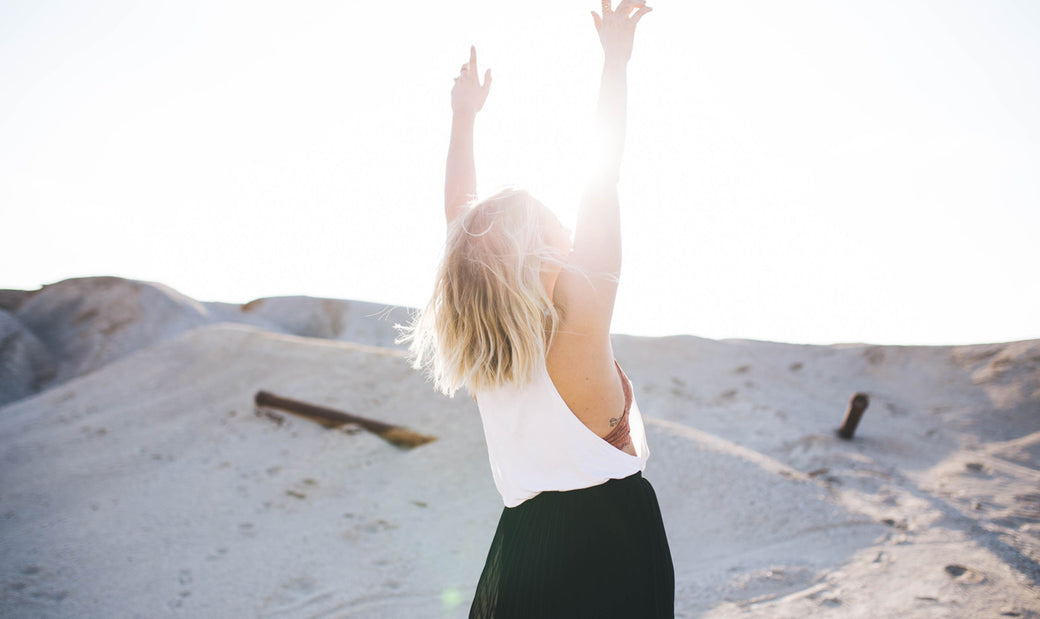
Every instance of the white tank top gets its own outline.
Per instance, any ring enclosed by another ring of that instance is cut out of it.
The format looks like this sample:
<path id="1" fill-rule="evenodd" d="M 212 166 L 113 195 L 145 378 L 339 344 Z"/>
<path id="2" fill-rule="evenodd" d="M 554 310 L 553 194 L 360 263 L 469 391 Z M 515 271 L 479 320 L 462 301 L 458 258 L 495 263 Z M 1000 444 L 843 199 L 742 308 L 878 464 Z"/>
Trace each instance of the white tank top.
<path id="1" fill-rule="evenodd" d="M 530 384 L 519 386 L 509 385 L 476 394 L 483 425 L 494 481 L 506 507 L 514 507 L 544 491 L 563 491 L 591 487 L 607 481 L 627 477 L 644 469 L 649 455 L 642 418 L 633 397 L 629 411 L 630 436 L 636 457 L 624 452 L 594 433 L 574 415 L 557 391 L 543 363 Z M 627 382 L 627 378 L 618 366 L 620 379 Z"/>

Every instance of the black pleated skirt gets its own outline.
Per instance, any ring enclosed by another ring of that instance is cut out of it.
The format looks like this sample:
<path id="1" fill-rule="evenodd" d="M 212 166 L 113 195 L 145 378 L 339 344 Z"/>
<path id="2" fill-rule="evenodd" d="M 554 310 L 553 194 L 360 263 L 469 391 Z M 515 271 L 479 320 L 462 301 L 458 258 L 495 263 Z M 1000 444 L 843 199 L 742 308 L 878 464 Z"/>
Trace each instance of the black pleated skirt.
<path id="1" fill-rule="evenodd" d="M 563 492 L 544 492 L 518 506 L 503 510 L 470 610 L 470 618 L 560 618 L 594 617 L 657 618 L 674 616 L 674 572 L 657 497 L 650 483 L 639 472 L 627 478 L 612 480 L 595 487 Z"/>

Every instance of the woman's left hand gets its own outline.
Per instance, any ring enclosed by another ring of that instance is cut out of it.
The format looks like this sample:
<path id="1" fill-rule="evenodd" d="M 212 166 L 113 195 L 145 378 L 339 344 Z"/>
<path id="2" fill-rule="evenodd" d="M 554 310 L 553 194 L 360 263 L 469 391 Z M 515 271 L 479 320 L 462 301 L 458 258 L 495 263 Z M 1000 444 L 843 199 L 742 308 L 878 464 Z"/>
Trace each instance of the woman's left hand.
<path id="1" fill-rule="evenodd" d="M 459 77 L 455 78 L 455 84 L 451 92 L 451 102 L 453 113 L 474 115 L 481 110 L 487 98 L 492 82 L 490 68 L 485 73 L 483 86 L 479 81 L 477 65 L 477 57 L 475 47 L 471 46 L 470 57 L 469 61 L 462 65 Z"/>

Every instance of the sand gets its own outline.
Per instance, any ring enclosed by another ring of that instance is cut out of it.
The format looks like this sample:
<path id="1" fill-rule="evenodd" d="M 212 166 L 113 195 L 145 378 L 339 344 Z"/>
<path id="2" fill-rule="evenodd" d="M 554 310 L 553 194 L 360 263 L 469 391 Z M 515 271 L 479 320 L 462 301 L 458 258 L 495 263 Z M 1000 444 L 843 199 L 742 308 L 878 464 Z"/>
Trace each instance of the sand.
<path id="1" fill-rule="evenodd" d="M 475 403 L 436 395 L 393 344 L 392 322 L 407 314 L 398 308 L 385 320 L 375 304 L 301 298 L 260 300 L 247 306 L 199 303 L 161 285 L 92 277 L 56 284 L 34 294 L 4 293 L 4 309 L 50 352 L 55 367 L 28 382 L 21 363 L 14 398 L 0 409 L 0 616 L 17 617 L 464 617 L 501 509 L 491 478 Z M 810 346 L 753 341 L 615 336 L 616 356 L 634 382 L 653 452 L 646 472 L 660 498 L 676 569 L 677 617 L 1040 617 L 1040 340 L 972 346 L 912 347 L 860 345 Z M 255 410 L 252 397 L 260 388 L 436 435 L 430 444 L 406 451 L 357 428 L 329 429 L 298 416 Z M 871 403 L 852 442 L 834 436 L 852 393 L 868 393 Z M 13 346 L 0 347 L 0 368 L 13 367 Z"/>

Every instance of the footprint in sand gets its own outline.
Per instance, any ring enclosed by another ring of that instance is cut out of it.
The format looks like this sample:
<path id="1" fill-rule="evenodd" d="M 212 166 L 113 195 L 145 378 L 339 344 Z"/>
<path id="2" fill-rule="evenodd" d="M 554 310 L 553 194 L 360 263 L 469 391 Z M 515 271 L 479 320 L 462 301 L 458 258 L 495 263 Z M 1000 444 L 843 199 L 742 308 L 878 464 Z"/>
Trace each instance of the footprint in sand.
<path id="1" fill-rule="evenodd" d="M 177 609 L 182 607 L 186 599 L 191 596 L 192 592 L 187 586 L 193 583 L 193 576 L 191 570 L 187 569 L 181 569 L 178 573 L 178 582 L 183 588 L 178 593 L 178 597 L 171 600 L 167 601 L 167 606 L 171 609 Z"/>
<path id="2" fill-rule="evenodd" d="M 18 572 L 18 579 L 12 582 L 4 582 L 1 590 L 3 599 L 21 597 L 30 600 L 34 603 L 44 603 L 59 604 L 69 596 L 69 591 L 51 587 L 49 581 L 52 575 L 49 571 L 36 565 L 30 565 L 25 567 Z"/>
<path id="3" fill-rule="evenodd" d="M 987 580 L 984 575 L 964 566 L 953 564 L 945 566 L 946 573 L 957 582 L 961 584 L 979 584 L 983 583 Z"/>
<path id="4" fill-rule="evenodd" d="M 182 607 L 186 599 L 191 596 L 191 590 L 182 590 L 178 593 L 178 597 L 174 599 L 167 602 L 167 606 L 172 609 L 176 609 Z"/>
<path id="5" fill-rule="evenodd" d="M 333 591 L 320 590 L 315 579 L 308 577 L 296 577 L 282 583 L 279 588 L 264 600 L 260 617 L 281 616 L 286 613 L 299 612 L 305 609 L 312 609 L 306 616 L 328 616 L 324 613 L 314 614 L 314 610 L 328 605 L 329 601 L 334 595 Z"/>

